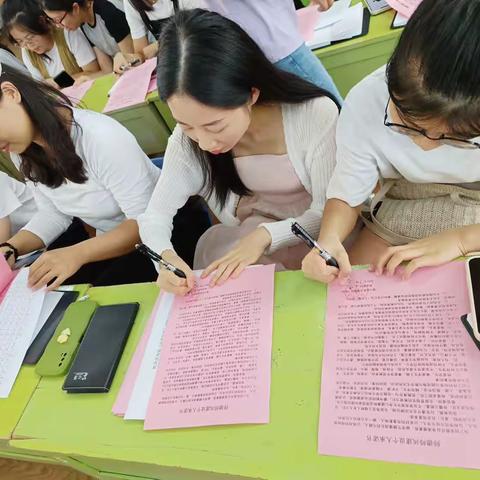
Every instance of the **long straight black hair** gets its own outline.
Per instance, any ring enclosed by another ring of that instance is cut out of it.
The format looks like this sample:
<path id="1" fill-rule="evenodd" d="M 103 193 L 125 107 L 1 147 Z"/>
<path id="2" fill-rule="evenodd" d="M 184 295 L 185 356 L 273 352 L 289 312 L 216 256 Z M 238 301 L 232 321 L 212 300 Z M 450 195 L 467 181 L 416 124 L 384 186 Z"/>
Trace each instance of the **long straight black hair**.
<path id="1" fill-rule="evenodd" d="M 402 117 L 413 122 L 433 119 L 445 122 L 451 133 L 468 139 L 480 135 L 480 0 L 424 0 L 407 24 L 387 68 L 387 82 L 390 96 Z"/>
<path id="2" fill-rule="evenodd" d="M 43 184 L 52 188 L 56 188 L 68 181 L 81 184 L 87 182 L 87 176 L 82 159 L 76 154 L 74 145 L 70 135 L 70 130 L 74 122 L 66 122 L 61 110 L 67 109 L 72 110 L 72 106 L 68 98 L 58 90 L 42 82 L 38 82 L 6 65 L 2 65 L 2 73 L 0 77 L 0 85 L 4 82 L 10 82 L 19 90 L 22 100 L 22 104 L 36 131 L 48 148 L 46 149 L 33 142 L 21 155 L 20 171 L 26 179 Z M 3 97 L 0 90 L 0 102 Z"/>
<path id="3" fill-rule="evenodd" d="M 155 29 L 146 12 L 150 12 L 154 10 L 154 7 L 145 0 L 128 0 L 133 7 L 137 10 L 141 17 L 143 22 L 148 30 L 153 34 L 155 34 Z M 171 0 L 174 8 L 174 13 L 179 11 L 179 0 Z"/>
<path id="4" fill-rule="evenodd" d="M 46 35 L 51 34 L 53 26 L 43 11 L 40 4 L 37 0 L 6 0 L 2 8 L 3 30 L 8 33 L 10 41 L 15 44 L 15 39 L 11 36 L 10 31 L 14 26 L 20 26 L 31 33 L 39 35 Z"/>
<path id="5" fill-rule="evenodd" d="M 328 92 L 294 75 L 279 69 L 270 62 L 259 47 L 240 26 L 218 14 L 199 9 L 179 11 L 164 28 L 159 43 L 158 66 L 157 73 L 159 95 L 165 100 L 178 93 L 186 94 L 203 104 L 213 107 L 231 109 L 245 105 L 251 97 L 252 88 L 257 88 L 260 92 L 257 104 L 300 103 L 318 97 L 327 96 L 338 105 L 337 100 Z M 250 193 L 241 180 L 236 170 L 231 152 L 217 155 L 201 150 L 197 143 L 190 140 L 203 172 L 204 187 L 209 197 L 213 194 L 221 205 L 225 205 L 230 191 L 239 195 L 246 195 Z"/>

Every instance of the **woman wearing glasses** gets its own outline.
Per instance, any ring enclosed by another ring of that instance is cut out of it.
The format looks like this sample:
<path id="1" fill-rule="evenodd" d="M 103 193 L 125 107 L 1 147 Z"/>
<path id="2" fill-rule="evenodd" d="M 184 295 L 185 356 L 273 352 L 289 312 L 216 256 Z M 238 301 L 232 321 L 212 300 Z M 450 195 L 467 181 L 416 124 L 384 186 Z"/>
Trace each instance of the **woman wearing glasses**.
<path id="1" fill-rule="evenodd" d="M 337 135 L 337 166 L 328 188 L 326 205 L 318 243 L 337 258 L 340 268 L 328 267 L 316 252 L 312 252 L 304 259 L 303 270 L 308 277 L 328 283 L 337 277 L 346 280 L 353 264 L 368 264 L 379 274 L 393 274 L 401 262 L 408 262 L 402 275 L 407 278 L 419 267 L 438 265 L 480 248 L 480 14 L 480 0 L 424 0 L 407 25 L 388 66 L 375 72 L 358 84 L 348 96 L 339 120 Z M 355 226 L 360 215 L 366 225 L 348 253 L 342 244 Z"/>
<path id="2" fill-rule="evenodd" d="M 58 29 L 50 22 L 42 10 L 40 4 L 35 0 L 6 0 L 3 6 L 2 15 L 5 30 L 8 34 L 12 42 L 22 47 L 22 56 L 24 63 L 33 77 L 37 80 L 45 80 L 55 85 L 54 78 L 65 70 L 78 84 L 101 71 L 95 53 L 82 32 L 78 31 L 71 32 Z"/>

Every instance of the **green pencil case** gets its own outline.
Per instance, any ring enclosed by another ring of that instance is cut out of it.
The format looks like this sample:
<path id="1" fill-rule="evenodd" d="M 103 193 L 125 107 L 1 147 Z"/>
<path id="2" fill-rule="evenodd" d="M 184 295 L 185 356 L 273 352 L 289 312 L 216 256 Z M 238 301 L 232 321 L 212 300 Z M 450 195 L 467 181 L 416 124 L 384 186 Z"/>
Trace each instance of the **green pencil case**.
<path id="1" fill-rule="evenodd" d="M 44 353 L 37 364 L 35 370 L 38 375 L 43 376 L 60 376 L 67 373 L 81 341 L 91 319 L 98 306 L 96 302 L 89 300 L 73 302 L 66 310 L 64 316 L 47 346 Z"/>

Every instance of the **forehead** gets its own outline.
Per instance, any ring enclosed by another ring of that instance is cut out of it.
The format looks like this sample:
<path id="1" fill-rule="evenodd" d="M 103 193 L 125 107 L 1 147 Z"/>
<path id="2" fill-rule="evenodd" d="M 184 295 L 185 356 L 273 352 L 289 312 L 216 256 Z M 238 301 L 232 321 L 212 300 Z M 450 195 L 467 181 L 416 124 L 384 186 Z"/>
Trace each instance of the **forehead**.
<path id="1" fill-rule="evenodd" d="M 225 109 L 206 105 L 187 95 L 179 94 L 175 94 L 170 97 L 167 102 L 175 118 L 180 122 L 194 126 L 207 124 L 208 123 L 222 119 L 227 118 L 235 113 L 237 109 Z"/>
<path id="2" fill-rule="evenodd" d="M 15 24 L 10 30 L 10 35 L 14 38 L 22 38 L 30 34 L 34 35 L 32 33 L 20 26 L 16 26 Z"/>

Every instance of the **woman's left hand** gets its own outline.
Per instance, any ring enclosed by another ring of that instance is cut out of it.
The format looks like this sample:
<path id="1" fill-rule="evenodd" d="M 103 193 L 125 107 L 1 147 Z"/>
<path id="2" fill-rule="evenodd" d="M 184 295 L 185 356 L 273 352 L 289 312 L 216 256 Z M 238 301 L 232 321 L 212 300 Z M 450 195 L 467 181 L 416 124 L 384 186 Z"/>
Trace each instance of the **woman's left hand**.
<path id="1" fill-rule="evenodd" d="M 90 77 L 87 75 L 81 75 L 75 79 L 74 84 L 76 86 L 80 85 L 89 81 L 90 81 Z"/>
<path id="2" fill-rule="evenodd" d="M 34 262 L 30 268 L 28 285 L 34 290 L 38 290 L 46 286 L 53 280 L 53 282 L 48 288 L 49 291 L 56 289 L 66 280 L 79 270 L 84 265 L 80 255 L 75 249 L 75 247 L 66 247 L 45 252 Z"/>
<path id="3" fill-rule="evenodd" d="M 427 238 L 415 241 L 407 245 L 388 248 L 375 264 L 371 265 L 370 270 L 380 275 L 384 273 L 390 276 L 394 274 L 397 267 L 403 262 L 408 262 L 402 274 L 404 280 L 409 279 L 412 273 L 419 268 L 433 266 L 437 266 L 448 262 L 458 257 L 466 255 L 466 251 L 462 244 L 462 238 L 458 229 L 454 229 L 445 231 Z"/>
<path id="4" fill-rule="evenodd" d="M 225 283 L 230 277 L 237 278 L 247 266 L 255 263 L 264 253 L 271 243 L 271 237 L 269 232 L 263 227 L 259 227 L 239 241 L 234 249 L 218 260 L 209 265 L 203 272 L 201 277 L 205 278 L 212 274 L 210 286 L 221 285 Z"/>

